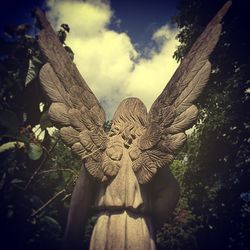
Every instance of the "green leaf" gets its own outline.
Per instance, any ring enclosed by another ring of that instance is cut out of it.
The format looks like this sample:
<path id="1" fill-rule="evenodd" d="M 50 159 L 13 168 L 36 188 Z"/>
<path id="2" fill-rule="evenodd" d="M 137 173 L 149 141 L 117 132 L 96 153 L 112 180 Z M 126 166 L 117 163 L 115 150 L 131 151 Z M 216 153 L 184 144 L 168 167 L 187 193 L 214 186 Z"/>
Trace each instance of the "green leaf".
<path id="1" fill-rule="evenodd" d="M 65 49 L 67 53 L 73 62 L 74 58 L 74 53 L 70 47 L 68 46 L 64 46 Z"/>
<path id="2" fill-rule="evenodd" d="M 0 153 L 5 152 L 3 151 L 9 150 L 14 148 L 18 145 L 19 147 L 23 147 L 24 145 L 24 143 L 19 141 L 11 141 L 13 142 L 8 142 L 0 146 Z"/>
<path id="3" fill-rule="evenodd" d="M 61 24 L 61 27 L 66 31 L 69 33 L 70 32 L 70 28 L 68 24 Z"/>
<path id="4" fill-rule="evenodd" d="M 62 44 L 65 42 L 67 35 L 65 31 L 61 29 L 59 30 L 57 36 L 58 34 L 58 38 Z"/>
<path id="5" fill-rule="evenodd" d="M 45 112 L 41 115 L 40 122 L 40 126 L 42 130 L 44 130 L 48 127 L 52 127 L 53 126 L 49 119 L 48 113 L 47 111 Z"/>
<path id="6" fill-rule="evenodd" d="M 53 218 L 49 216 L 44 216 L 42 219 L 43 222 L 47 224 L 46 225 L 50 228 L 53 229 L 54 232 L 59 232 L 61 231 L 61 227 L 59 223 Z"/>
<path id="7" fill-rule="evenodd" d="M 35 57 L 33 57 L 33 58 L 29 60 L 29 65 L 25 81 L 25 87 L 33 80 L 35 79 L 40 69 L 42 62 L 41 64 L 40 60 Z"/>
<path id="8" fill-rule="evenodd" d="M 29 158 L 33 160 L 37 160 L 42 156 L 43 152 L 43 151 L 42 147 L 36 144 L 32 143 L 29 144 L 28 154 Z"/>
<path id="9" fill-rule="evenodd" d="M 20 134 L 16 136 L 16 139 L 21 142 L 22 142 L 27 145 L 28 143 L 29 145 L 29 140 L 28 136 L 21 134 Z"/>
<path id="10" fill-rule="evenodd" d="M 67 171 L 64 171 L 63 174 L 64 181 L 67 182 L 72 178 L 72 173 Z"/>
<path id="11" fill-rule="evenodd" d="M 37 195 L 32 195 L 29 200 L 30 200 L 30 201 L 33 205 L 35 208 L 40 208 L 43 204 L 43 203 L 40 197 L 36 196 Z"/>
<path id="12" fill-rule="evenodd" d="M 16 114 L 13 112 L 9 110 L 1 110 L 0 113 L 0 126 L 4 127 L 7 131 L 5 134 L 9 134 L 15 136 L 18 134 L 19 130 L 19 122 Z"/>

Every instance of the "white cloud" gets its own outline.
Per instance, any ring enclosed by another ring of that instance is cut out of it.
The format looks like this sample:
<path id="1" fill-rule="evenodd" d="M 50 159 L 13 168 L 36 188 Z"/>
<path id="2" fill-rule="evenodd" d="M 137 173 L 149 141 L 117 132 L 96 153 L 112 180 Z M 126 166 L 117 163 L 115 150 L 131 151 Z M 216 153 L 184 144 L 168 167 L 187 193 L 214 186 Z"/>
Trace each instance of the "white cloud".
<path id="1" fill-rule="evenodd" d="M 151 48 L 145 48 L 149 56 L 145 58 L 139 54 L 136 50 L 129 37 L 126 33 L 119 33 L 108 28 L 112 17 L 113 13 L 109 5 L 100 1 L 87 1 L 83 2 L 71 0 L 49 0 L 48 5 L 50 8 L 48 14 L 54 27 L 58 29 L 58 25 L 65 23 L 69 24 L 71 30 L 66 40 L 67 45 L 71 47 L 75 54 L 75 62 L 79 70 L 95 94 L 104 106 L 110 120 L 112 115 L 120 101 L 124 98 L 130 96 L 135 96 L 140 98 L 149 109 L 153 102 L 163 89 L 178 65 L 172 57 L 178 43 L 175 39 L 175 36 L 177 31 L 166 25 L 157 30 L 152 36 L 152 40 L 155 45 Z"/>
<path id="2" fill-rule="evenodd" d="M 172 30 L 167 24 L 159 29 L 153 34 L 152 39 L 160 46 L 160 50 L 157 52 L 156 48 L 152 48 L 149 53 L 151 57 L 147 59 L 141 58 L 133 71 L 131 72 L 127 81 L 128 84 L 127 93 L 135 94 L 142 100 L 143 100 L 148 109 L 149 109 L 152 104 L 157 97 L 162 91 L 173 74 L 178 65 L 172 57 L 174 51 L 176 50 L 177 42 L 175 38 L 177 30 Z"/>
<path id="3" fill-rule="evenodd" d="M 95 36 L 105 28 L 109 24 L 112 14 L 112 13 L 108 5 L 102 3 L 98 1 L 88 1 L 82 2 L 75 0 L 48 0 L 48 7 L 50 8 L 49 15 L 52 20 L 54 25 L 58 28 L 59 25 L 63 23 L 68 23 L 72 28 L 71 32 L 73 36 L 78 36 L 82 37 L 87 36 L 87 37 L 91 36 Z"/>

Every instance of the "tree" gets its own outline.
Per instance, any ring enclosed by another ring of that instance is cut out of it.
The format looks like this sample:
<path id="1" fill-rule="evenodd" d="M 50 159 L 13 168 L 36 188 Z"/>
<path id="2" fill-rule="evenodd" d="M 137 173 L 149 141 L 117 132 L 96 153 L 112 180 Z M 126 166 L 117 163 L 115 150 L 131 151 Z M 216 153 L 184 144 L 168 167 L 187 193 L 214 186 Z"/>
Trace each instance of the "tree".
<path id="1" fill-rule="evenodd" d="M 224 31 L 216 48 L 211 58 L 213 68 L 211 77 L 207 87 L 200 98 L 197 104 L 201 110 L 198 122 L 193 132 L 189 137 L 186 149 L 185 148 L 188 169 L 185 171 L 182 184 L 189 208 L 193 211 L 194 215 L 201 218 L 202 225 L 195 234 L 197 245 L 191 249 L 249 249 L 249 213 L 250 209 L 249 164 L 249 84 L 249 73 L 250 59 L 247 53 L 249 41 L 245 27 L 249 26 L 248 9 L 247 3 L 243 1 L 234 1 L 230 11 L 224 19 L 223 29 Z M 181 43 L 175 54 L 176 60 L 181 60 L 185 55 L 199 34 L 217 10 L 223 5 L 224 1 L 207 1 L 197 0 L 193 1 L 181 0 L 178 12 L 174 20 L 181 30 L 177 37 Z"/>
<path id="2" fill-rule="evenodd" d="M 7 37 L 1 38 L 0 65 L 0 80 L 2 88 L 0 94 L 0 123 L 1 137 L 0 156 L 1 160 L 0 179 L 0 196 L 1 246 L 10 249 L 56 249 L 60 249 L 64 226 L 66 220 L 70 197 L 80 166 L 80 161 L 71 155 L 68 148 L 63 145 L 56 132 L 49 136 L 47 128 L 51 126 L 47 113 L 48 101 L 42 94 L 38 77 L 38 72 L 44 62 L 39 50 L 35 36 L 28 35 L 30 28 L 35 35 L 36 28 L 23 24 L 11 29 L 6 29 Z M 67 51 L 73 59 L 73 54 L 70 48 L 65 45 L 65 40 L 69 27 L 63 24 L 58 36 Z"/>

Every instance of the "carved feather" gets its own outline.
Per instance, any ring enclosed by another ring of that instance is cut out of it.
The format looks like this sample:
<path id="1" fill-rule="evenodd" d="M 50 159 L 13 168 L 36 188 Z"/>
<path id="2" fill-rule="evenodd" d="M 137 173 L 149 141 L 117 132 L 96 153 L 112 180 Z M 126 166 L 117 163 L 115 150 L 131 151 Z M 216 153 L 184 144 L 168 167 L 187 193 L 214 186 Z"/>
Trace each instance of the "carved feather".
<path id="1" fill-rule="evenodd" d="M 103 151 L 106 147 L 107 141 L 107 137 L 103 130 L 101 129 L 95 129 L 95 132 L 94 130 L 92 134 L 91 132 L 91 138 L 94 143 L 97 147 L 103 149 Z"/>
<path id="2" fill-rule="evenodd" d="M 105 175 L 109 176 L 113 177 L 111 176 L 116 176 L 120 168 L 119 165 L 119 163 L 115 162 L 114 162 L 110 160 L 109 162 L 104 162 L 102 165 L 103 173 L 104 171 Z"/>
<path id="3" fill-rule="evenodd" d="M 207 83 L 211 70 L 211 65 L 208 59 L 218 41 L 221 31 L 221 26 L 220 22 L 231 4 L 231 2 L 227 2 L 211 21 L 199 37 L 183 60 L 171 79 L 160 95 L 153 104 L 149 112 L 145 133 L 141 136 L 139 146 L 142 152 L 138 159 L 134 161 L 133 167 L 137 174 L 137 177 L 140 183 L 148 182 L 152 177 L 157 169 L 170 163 L 177 150 L 183 145 L 186 140 L 185 130 L 191 127 L 197 118 L 198 110 L 193 104 L 199 96 Z"/>
<path id="4" fill-rule="evenodd" d="M 38 42 L 41 50 L 48 62 L 42 68 L 39 75 L 42 86 L 45 92 L 50 99 L 52 103 L 49 109 L 49 115 L 51 120 L 60 130 L 60 134 L 64 142 L 71 147 L 72 151 L 82 158 L 86 163 L 86 167 L 90 173 L 101 181 L 105 180 L 101 167 L 102 158 L 98 154 L 102 155 L 105 148 L 106 141 L 105 134 L 102 127 L 105 121 L 105 112 L 98 101 L 80 74 L 74 63 L 72 62 L 62 44 L 58 39 L 55 33 L 44 15 L 41 11 L 37 10 L 36 15 L 41 25 L 42 29 L 38 36 Z"/>
<path id="5" fill-rule="evenodd" d="M 90 109 L 94 107 L 98 107 L 99 110 L 101 108 L 97 105 L 96 104 L 96 99 L 93 95 L 92 93 L 91 93 L 87 90 L 86 90 L 82 92 L 80 98 L 87 108 Z"/>
<path id="6" fill-rule="evenodd" d="M 87 129 L 83 122 L 82 122 L 81 118 L 81 114 L 80 110 L 72 108 L 72 109 L 69 110 L 69 117 L 71 126 L 75 129 L 80 132 Z"/>
<path id="7" fill-rule="evenodd" d="M 183 133 L 177 133 L 179 134 L 170 135 L 170 134 L 166 136 L 166 139 L 162 140 L 159 145 L 159 147 L 163 152 L 167 152 L 173 154 L 185 143 L 186 139 L 186 135 Z"/>
<path id="8" fill-rule="evenodd" d="M 79 136 L 80 140 L 80 141 L 82 145 L 86 150 L 87 151 L 91 152 L 96 150 L 97 148 L 95 144 L 93 142 L 90 136 L 90 133 L 87 131 L 82 131 Z"/>
<path id="9" fill-rule="evenodd" d="M 143 152 L 138 159 L 134 162 L 133 169 L 136 173 L 139 183 L 144 184 L 150 181 L 151 179 L 158 169 L 163 167 L 170 163 L 173 159 L 173 155 L 169 154 L 167 154 L 159 150 L 150 150 Z"/>
<path id="10" fill-rule="evenodd" d="M 93 159 L 89 159 L 86 163 L 85 165 L 88 172 L 94 177 L 102 181 L 106 180 L 105 179 L 105 177 L 104 173 L 101 168 L 101 164 L 99 160 L 99 162 L 94 161 Z"/>
<path id="11" fill-rule="evenodd" d="M 195 122 L 197 118 L 198 112 L 197 106 L 193 105 L 191 106 L 178 116 L 175 119 L 169 128 L 167 128 L 166 132 L 170 134 L 176 134 L 186 130 L 190 128 Z"/>
<path id="12" fill-rule="evenodd" d="M 71 61 L 65 50 L 60 42 L 57 37 L 51 26 L 47 26 L 46 29 L 44 29 L 39 33 L 38 38 L 38 42 L 41 49 L 43 53 L 47 59 L 50 63 L 53 69 L 60 81 L 63 85 L 66 91 L 70 91 L 72 84 L 70 83 L 74 82 L 77 84 L 77 83 L 83 79 L 79 79 L 73 74 L 75 74 L 75 70 L 74 68 L 76 67 Z M 82 81 L 82 85 L 87 88 L 85 82 L 83 83 Z"/>
<path id="13" fill-rule="evenodd" d="M 46 63 L 42 68 L 40 71 L 39 75 L 40 81 L 45 92 L 52 102 L 55 102 L 64 103 L 70 107 L 72 106 L 72 104 L 69 98 L 69 96 L 67 92 L 65 90 L 49 63 Z"/>
<path id="14" fill-rule="evenodd" d="M 207 61 L 204 65 L 197 73 L 193 79 L 178 97 L 175 102 L 176 115 L 178 115 L 183 112 L 192 105 L 192 104 L 199 96 L 206 85 L 211 71 L 211 65 L 209 61 Z"/>
<path id="15" fill-rule="evenodd" d="M 103 121 L 99 115 L 99 110 L 97 106 L 94 106 L 89 112 L 89 114 L 91 118 L 91 119 L 95 125 L 99 127 L 103 127 L 104 124 Z"/>
<path id="16" fill-rule="evenodd" d="M 81 159 L 85 158 L 87 154 L 88 155 L 89 154 L 80 142 L 77 142 L 73 144 L 71 148 L 73 153 L 74 153 L 81 157 Z"/>
<path id="17" fill-rule="evenodd" d="M 63 103 L 52 103 L 49 109 L 49 112 L 48 112 L 50 120 L 59 127 L 65 126 L 69 126 L 70 125 L 69 114 L 68 115 L 69 108 Z"/>
<path id="18" fill-rule="evenodd" d="M 141 136 L 139 143 L 140 149 L 145 150 L 153 147 L 154 146 L 159 142 L 160 138 L 160 132 L 158 124 L 154 123 L 151 123 L 147 128 L 145 133 Z"/>
<path id="19" fill-rule="evenodd" d="M 79 132 L 70 126 L 68 127 L 64 127 L 60 129 L 60 135 L 62 139 L 67 146 L 71 146 L 75 143 L 79 142 Z"/>
<path id="20" fill-rule="evenodd" d="M 97 105 L 96 105 L 92 107 L 91 110 L 92 113 L 96 115 L 94 117 L 93 119 L 94 123 L 98 126 L 103 127 L 105 119 L 105 113 L 101 110 L 100 109 Z"/>

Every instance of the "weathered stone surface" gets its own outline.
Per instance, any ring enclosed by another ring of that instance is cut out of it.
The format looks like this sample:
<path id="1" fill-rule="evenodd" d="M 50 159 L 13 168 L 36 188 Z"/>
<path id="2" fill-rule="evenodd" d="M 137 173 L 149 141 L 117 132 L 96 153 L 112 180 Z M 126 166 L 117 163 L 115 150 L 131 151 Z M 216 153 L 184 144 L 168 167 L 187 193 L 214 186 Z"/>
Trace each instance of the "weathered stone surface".
<path id="1" fill-rule="evenodd" d="M 221 20 L 232 2 L 227 2 L 212 20 L 194 44 L 163 91 L 154 103 L 148 114 L 144 103 L 136 98 L 127 98 L 121 102 L 115 113 L 112 126 L 110 132 L 104 133 L 103 126 L 105 119 L 105 112 L 71 60 L 42 12 L 38 10 L 36 15 L 42 29 L 39 35 L 38 40 L 41 49 L 48 62 L 42 68 L 40 74 L 41 83 L 45 92 L 52 102 L 49 112 L 50 118 L 60 130 L 61 136 L 66 145 L 70 146 L 73 152 L 83 160 L 84 167 L 78 180 L 73 194 L 66 232 L 64 249 L 81 249 L 81 231 L 88 216 L 88 210 L 94 207 L 99 214 L 92 235 L 90 249 L 137 249 L 142 250 L 155 249 L 152 218 L 156 226 L 164 222 L 175 208 L 179 195 L 178 185 L 170 171 L 167 167 L 173 159 L 176 152 L 184 143 L 186 139 L 185 130 L 189 128 L 194 124 L 198 114 L 198 110 L 194 103 L 206 85 L 211 71 L 209 56 L 217 43 L 221 32 Z"/>

